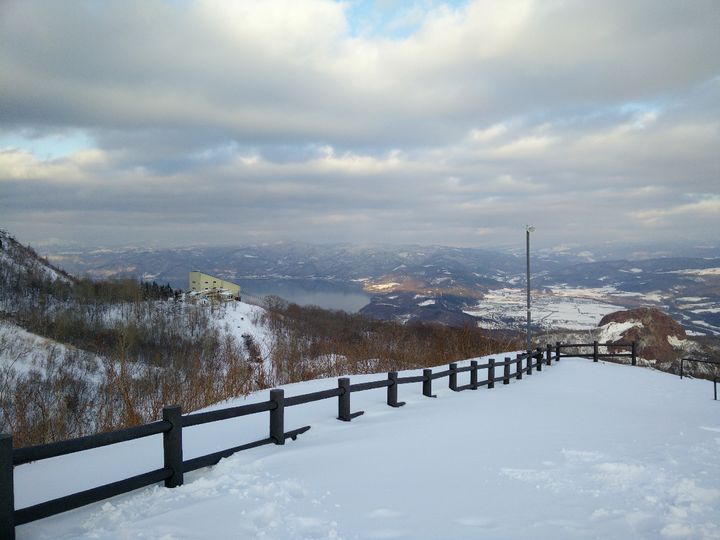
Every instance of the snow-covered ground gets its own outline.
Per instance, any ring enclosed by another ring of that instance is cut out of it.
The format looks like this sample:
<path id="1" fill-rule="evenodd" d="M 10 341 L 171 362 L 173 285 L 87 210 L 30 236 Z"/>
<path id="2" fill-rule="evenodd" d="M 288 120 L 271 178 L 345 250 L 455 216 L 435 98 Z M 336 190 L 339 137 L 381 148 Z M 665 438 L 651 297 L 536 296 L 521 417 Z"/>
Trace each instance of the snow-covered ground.
<path id="1" fill-rule="evenodd" d="M 619 305 L 608 302 L 608 295 L 615 290 L 610 287 L 595 289 L 585 289 L 553 287 L 546 293 L 532 292 L 532 322 L 544 328 L 563 328 L 579 330 L 595 328 L 604 315 L 624 309 Z M 471 309 L 466 309 L 465 312 L 474 316 L 481 317 L 480 326 L 492 329 L 513 327 L 511 326 L 523 327 L 526 323 L 527 298 L 525 289 L 513 288 L 504 288 L 491 291 Z M 622 293 L 626 296 L 633 293 Z"/>
<path id="2" fill-rule="evenodd" d="M 67 347 L 51 340 L 26 331 L 20 327 L 8 321 L 0 320 L 0 376 L 6 369 L 13 369 L 21 373 L 25 373 L 32 369 L 43 369 L 47 358 L 55 353 L 63 354 L 67 351 Z"/>
<path id="3" fill-rule="evenodd" d="M 675 297 L 676 291 L 654 291 L 645 293 L 622 291 L 611 285 L 600 287 L 574 287 L 566 285 L 545 286 L 540 290 L 531 290 L 532 321 L 534 326 L 549 330 L 556 329 L 588 330 L 597 327 L 602 317 L 610 313 L 627 309 L 632 306 L 657 307 L 666 312 L 670 311 L 677 320 L 682 323 L 689 335 L 720 335 L 720 328 L 705 316 L 720 312 L 720 305 L 713 297 Z M 490 291 L 472 307 L 463 311 L 474 316 L 481 317 L 480 326 L 490 329 L 501 329 L 524 328 L 526 324 L 527 296 L 526 288 L 507 287 Z M 705 274 L 714 275 L 714 269 L 709 269 Z M 696 273 L 701 271 L 693 270 L 688 272 Z M 517 283 L 506 280 L 510 284 Z"/>
<path id="4" fill-rule="evenodd" d="M 272 445 L 241 452 L 212 467 L 186 474 L 185 485 L 171 490 L 157 485 L 17 528 L 17 539 L 302 539 L 306 538 L 355 539 L 433 539 L 720 538 L 720 403 L 713 401 L 712 384 L 636 367 L 575 359 L 567 359 L 508 386 L 453 393 L 447 389 L 447 378 L 435 382 L 437 399 L 423 398 L 420 384 L 402 385 L 398 397 L 408 404 L 398 409 L 387 407 L 383 389 L 352 394 L 353 411 L 364 410 L 365 414 L 348 423 L 338 421 L 336 399 L 286 409 L 286 431 L 310 424 L 313 429 L 281 447 Z M 162 466 L 161 437 L 156 437 L 17 467 L 15 471 L 16 505 L 20 507 Z M 185 459 L 268 436 L 268 414 L 261 414 L 184 430 Z M 287 396 L 335 387 L 335 380 L 322 380 L 285 386 Z M 246 402 L 268 399 L 267 391 L 249 397 Z M 377 376 L 351 377 L 353 382 L 373 379 Z"/>
<path id="5" fill-rule="evenodd" d="M 262 325 L 253 323 L 263 314 L 264 309 L 256 305 L 250 304 L 243 302 L 228 302 L 220 316 L 220 326 L 226 326 L 235 336 L 238 340 L 242 340 L 243 334 L 250 334 L 259 342 L 265 342 L 270 339 L 270 335 L 267 330 Z"/>

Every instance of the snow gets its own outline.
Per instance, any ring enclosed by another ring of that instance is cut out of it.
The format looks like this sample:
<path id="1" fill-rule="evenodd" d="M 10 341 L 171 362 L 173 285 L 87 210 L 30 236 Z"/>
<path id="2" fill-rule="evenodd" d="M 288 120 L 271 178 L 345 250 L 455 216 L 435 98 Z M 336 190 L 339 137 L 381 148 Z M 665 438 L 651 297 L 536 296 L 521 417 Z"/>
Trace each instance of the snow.
<path id="1" fill-rule="evenodd" d="M 720 405 L 712 399 L 712 384 L 637 367 L 576 359 L 566 359 L 509 385 L 455 393 L 447 389 L 447 378 L 434 382 L 435 400 L 423 397 L 420 384 L 402 385 L 398 397 L 408 404 L 398 409 L 387 407 L 383 389 L 352 394 L 352 410 L 366 413 L 348 423 L 337 421 L 337 400 L 331 399 L 286 409 L 286 430 L 311 425 L 311 430 L 283 446 L 270 445 L 238 453 L 212 467 L 185 474 L 185 485 L 172 490 L 156 485 L 17 528 L 17 539 L 237 539 L 518 538 L 549 539 L 720 538 L 720 461 Z M 15 486 L 18 507 L 110 480 L 162 466 L 160 436 L 16 467 Z M 267 436 L 269 417 L 266 413 L 183 430 L 185 459 Z M 335 380 L 320 380 L 285 386 L 286 396 L 336 387 Z M 266 390 L 238 403 L 268 400 Z M 353 383 L 377 379 L 380 375 L 350 377 Z"/>
<path id="2" fill-rule="evenodd" d="M 387 290 L 392 289 L 395 287 L 400 286 L 400 283 L 396 282 L 391 282 L 389 283 L 373 284 L 367 286 L 367 290 L 376 291 Z"/>
<path id="3" fill-rule="evenodd" d="M 243 302 L 231 301 L 226 304 L 226 309 L 220 315 L 219 326 L 227 329 L 241 344 L 243 341 L 243 335 L 249 334 L 258 346 L 263 357 L 267 358 L 272 347 L 272 337 L 270 332 L 263 326 L 259 324 L 255 324 L 255 320 L 259 319 L 264 311 L 261 307 Z"/>
<path id="4" fill-rule="evenodd" d="M 551 287 L 548 293 L 532 292 L 532 321 L 544 328 L 594 329 L 604 315 L 621 310 L 621 306 L 604 301 L 616 290 L 612 287 L 590 289 L 582 289 L 566 287 Z M 514 325 L 522 328 L 526 321 L 527 298 L 525 289 L 503 288 L 488 292 L 473 308 L 464 310 L 468 314 L 482 318 L 478 325 L 485 328 L 502 328 Z"/>
<path id="5" fill-rule="evenodd" d="M 8 378 L 12 378 L 12 372 L 19 374 L 26 374 L 33 370 L 44 373 L 50 360 L 64 357 L 75 349 L 71 346 L 65 345 L 29 332 L 9 321 L 0 319 L 0 385 L 8 384 Z M 88 355 L 86 359 L 96 364 L 98 369 L 102 369 L 101 358 L 95 355 Z M 0 387 L 0 397 L 4 389 Z M 82 375 L 87 376 L 87 372 Z"/>
<path id="6" fill-rule="evenodd" d="M 668 335 L 667 338 L 668 343 L 674 348 L 678 348 L 680 349 L 688 346 L 691 343 L 686 339 L 680 339 L 672 335 Z"/>
<path id="7" fill-rule="evenodd" d="M 622 338 L 625 332 L 636 326 L 642 327 L 642 322 L 638 320 L 630 320 L 622 323 L 612 322 L 600 327 L 600 333 L 597 337 L 598 342 L 602 343 L 613 342 L 619 342 Z"/>
<path id="8" fill-rule="evenodd" d="M 22 272 L 33 270 L 43 277 L 52 281 L 59 280 L 63 282 L 71 281 L 65 276 L 60 274 L 43 259 L 34 257 L 24 252 L 25 248 L 17 243 L 16 239 L 5 229 L 0 228 L 0 266 L 14 267 L 16 271 Z"/>
<path id="9" fill-rule="evenodd" d="M 694 313 L 720 313 L 720 307 L 715 307 L 713 308 L 701 309 L 691 310 L 693 314 Z"/>
<path id="10" fill-rule="evenodd" d="M 18 326 L 8 321 L 0 320 L 0 366 L 27 372 L 34 367 L 42 365 L 54 343 L 35 334 L 30 333 Z"/>
<path id="11" fill-rule="evenodd" d="M 663 301 L 665 297 L 664 293 L 661 291 L 651 291 L 653 292 L 645 293 L 642 298 L 646 301 L 655 302 L 659 303 Z"/>
<path id="12" fill-rule="evenodd" d="M 694 275 L 720 275 L 720 267 L 713 267 L 715 268 L 699 269 L 691 269 L 672 271 L 666 273 L 672 273 Z"/>

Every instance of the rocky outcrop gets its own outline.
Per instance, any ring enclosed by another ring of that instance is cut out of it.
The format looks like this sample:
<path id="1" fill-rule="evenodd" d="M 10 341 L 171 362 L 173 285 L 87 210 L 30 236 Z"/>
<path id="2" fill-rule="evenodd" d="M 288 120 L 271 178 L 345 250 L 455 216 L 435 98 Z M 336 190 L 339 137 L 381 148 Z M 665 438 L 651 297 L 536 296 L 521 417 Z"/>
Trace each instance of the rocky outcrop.
<path id="1" fill-rule="evenodd" d="M 614 312 L 602 318 L 598 327 L 598 341 L 615 343 L 633 341 L 638 342 L 638 364 L 648 365 L 660 370 L 676 374 L 680 373 L 680 359 L 687 358 L 712 362 L 719 362 L 717 340 L 707 337 L 700 339 L 688 338 L 683 327 L 668 315 L 655 308 L 638 308 L 633 310 Z M 685 362 L 684 370 L 685 374 L 701 378 L 711 379 L 720 373 L 720 369 L 711 364 L 696 362 Z"/>
<path id="2" fill-rule="evenodd" d="M 640 357 L 650 361 L 665 363 L 674 361 L 683 354 L 681 349 L 677 346 L 687 339 L 686 332 L 676 321 L 656 308 L 638 308 L 630 310 L 614 312 L 603 317 L 599 324 L 599 329 L 607 334 L 612 332 L 613 328 L 626 328 L 614 339 L 607 339 L 602 341 L 623 342 L 638 341 L 638 353 Z"/>

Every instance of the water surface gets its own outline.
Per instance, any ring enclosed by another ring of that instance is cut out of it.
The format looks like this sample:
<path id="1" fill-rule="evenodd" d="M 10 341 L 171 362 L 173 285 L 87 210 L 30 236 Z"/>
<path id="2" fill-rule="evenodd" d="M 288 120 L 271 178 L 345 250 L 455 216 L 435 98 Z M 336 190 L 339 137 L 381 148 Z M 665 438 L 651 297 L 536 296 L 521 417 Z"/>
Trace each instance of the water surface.
<path id="1" fill-rule="evenodd" d="M 371 294 L 364 292 L 361 284 L 334 282 L 319 280 L 285 279 L 243 279 L 238 281 L 242 289 L 242 296 L 246 295 L 249 301 L 260 302 L 259 296 L 276 295 L 288 301 L 301 305 L 316 305 L 326 309 L 338 309 L 350 312 L 356 312 L 370 302 Z"/>

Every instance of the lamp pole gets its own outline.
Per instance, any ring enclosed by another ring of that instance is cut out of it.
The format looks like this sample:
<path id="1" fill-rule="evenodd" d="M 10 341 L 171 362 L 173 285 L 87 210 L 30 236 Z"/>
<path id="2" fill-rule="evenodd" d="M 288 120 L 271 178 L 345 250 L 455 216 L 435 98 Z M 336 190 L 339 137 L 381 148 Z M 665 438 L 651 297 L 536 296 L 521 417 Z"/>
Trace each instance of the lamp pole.
<path id="1" fill-rule="evenodd" d="M 530 259 L 529 255 L 530 251 L 530 233 L 535 231 L 535 227 L 526 224 L 526 250 L 527 272 L 527 344 L 527 350 L 528 352 L 532 350 L 531 345 L 531 307 L 530 284 Z"/>

